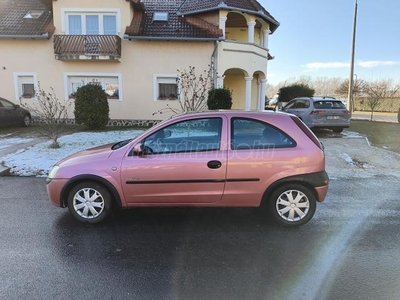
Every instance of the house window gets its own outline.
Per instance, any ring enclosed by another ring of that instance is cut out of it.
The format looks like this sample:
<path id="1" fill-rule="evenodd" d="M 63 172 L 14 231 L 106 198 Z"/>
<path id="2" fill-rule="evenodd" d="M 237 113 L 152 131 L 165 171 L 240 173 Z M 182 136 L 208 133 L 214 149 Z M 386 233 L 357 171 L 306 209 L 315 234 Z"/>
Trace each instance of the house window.
<path id="1" fill-rule="evenodd" d="M 156 101 L 161 100 L 178 100 L 179 98 L 179 89 L 177 79 L 178 79 L 177 75 L 164 75 L 160 74 L 158 75 L 154 75 L 154 89 L 155 99 Z"/>
<path id="2" fill-rule="evenodd" d="M 167 12 L 154 12 L 153 15 L 153 22 L 156 21 L 168 21 L 169 13 Z"/>
<path id="3" fill-rule="evenodd" d="M 37 19 L 41 17 L 41 15 L 45 12 L 42 10 L 31 10 L 23 17 L 26 19 Z"/>
<path id="4" fill-rule="evenodd" d="M 35 98 L 35 92 L 37 85 L 36 75 L 35 74 L 17 73 L 18 74 L 14 74 L 15 88 L 15 93 L 18 99 L 24 98 L 28 99 L 31 98 Z"/>
<path id="5" fill-rule="evenodd" d="M 117 12 L 103 12 L 99 13 L 95 12 L 66 12 L 66 33 L 72 35 L 117 35 Z"/>
<path id="6" fill-rule="evenodd" d="M 108 96 L 109 99 L 117 99 L 121 100 L 119 96 L 120 84 L 120 75 L 105 76 L 95 75 L 88 76 L 90 75 L 67 75 L 67 84 L 68 88 L 67 90 L 68 94 L 68 98 L 75 98 L 76 93 L 79 87 L 88 84 L 92 84 L 101 86 Z"/>

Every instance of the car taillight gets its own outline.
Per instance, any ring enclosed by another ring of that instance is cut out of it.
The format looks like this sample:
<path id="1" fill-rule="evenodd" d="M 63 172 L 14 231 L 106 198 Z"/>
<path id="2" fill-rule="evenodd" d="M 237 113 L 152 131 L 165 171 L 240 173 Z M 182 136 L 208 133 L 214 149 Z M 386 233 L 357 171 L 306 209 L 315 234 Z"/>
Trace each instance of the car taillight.
<path id="1" fill-rule="evenodd" d="M 314 110 L 310 112 L 311 115 L 315 115 L 324 114 L 327 112 L 323 110 Z"/>
<path id="2" fill-rule="evenodd" d="M 345 110 L 340 111 L 345 114 L 349 114 L 349 112 L 347 109 Z"/>

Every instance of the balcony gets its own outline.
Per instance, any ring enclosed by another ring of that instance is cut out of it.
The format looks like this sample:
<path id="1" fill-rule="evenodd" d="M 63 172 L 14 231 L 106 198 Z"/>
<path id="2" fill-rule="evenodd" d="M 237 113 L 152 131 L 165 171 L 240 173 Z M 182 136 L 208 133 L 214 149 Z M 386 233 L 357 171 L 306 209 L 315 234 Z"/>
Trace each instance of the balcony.
<path id="1" fill-rule="evenodd" d="M 54 35 L 54 48 L 55 58 L 59 60 L 69 61 L 84 60 L 90 60 L 97 61 L 101 60 L 110 61 L 118 61 L 121 57 L 121 37 L 114 35 Z"/>
<path id="2" fill-rule="evenodd" d="M 255 44 L 234 41 L 230 41 L 226 40 L 219 43 L 218 50 L 218 63 L 220 70 L 222 73 L 226 70 L 232 68 L 239 68 L 248 71 L 248 74 L 253 74 L 254 71 L 263 70 L 263 71 L 267 69 L 268 57 L 268 50 Z"/>

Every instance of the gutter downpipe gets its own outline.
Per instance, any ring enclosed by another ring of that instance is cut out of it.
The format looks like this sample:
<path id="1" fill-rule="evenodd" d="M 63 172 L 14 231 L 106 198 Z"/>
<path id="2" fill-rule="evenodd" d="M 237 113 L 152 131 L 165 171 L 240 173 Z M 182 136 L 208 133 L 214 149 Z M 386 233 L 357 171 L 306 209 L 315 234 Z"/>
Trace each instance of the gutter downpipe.
<path id="1" fill-rule="evenodd" d="M 45 33 L 41 35 L 0 35 L 0 39 L 49 39 L 49 34 L 47 33 Z"/>
<path id="2" fill-rule="evenodd" d="M 214 49 L 211 56 L 211 60 L 212 76 L 212 88 L 214 88 L 217 86 L 218 82 L 217 83 L 218 73 L 218 59 L 217 55 L 216 55 L 219 44 L 219 40 L 216 40 L 215 43 Z"/>

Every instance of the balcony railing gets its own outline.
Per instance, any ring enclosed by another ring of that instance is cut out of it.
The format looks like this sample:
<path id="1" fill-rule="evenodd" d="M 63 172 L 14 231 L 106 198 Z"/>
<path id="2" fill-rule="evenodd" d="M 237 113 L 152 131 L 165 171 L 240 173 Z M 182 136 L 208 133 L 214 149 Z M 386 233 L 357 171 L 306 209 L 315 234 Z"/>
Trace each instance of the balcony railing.
<path id="1" fill-rule="evenodd" d="M 54 35 L 54 52 L 57 60 L 86 60 L 88 59 L 93 60 L 118 60 L 121 56 L 121 37 L 114 35 Z"/>

